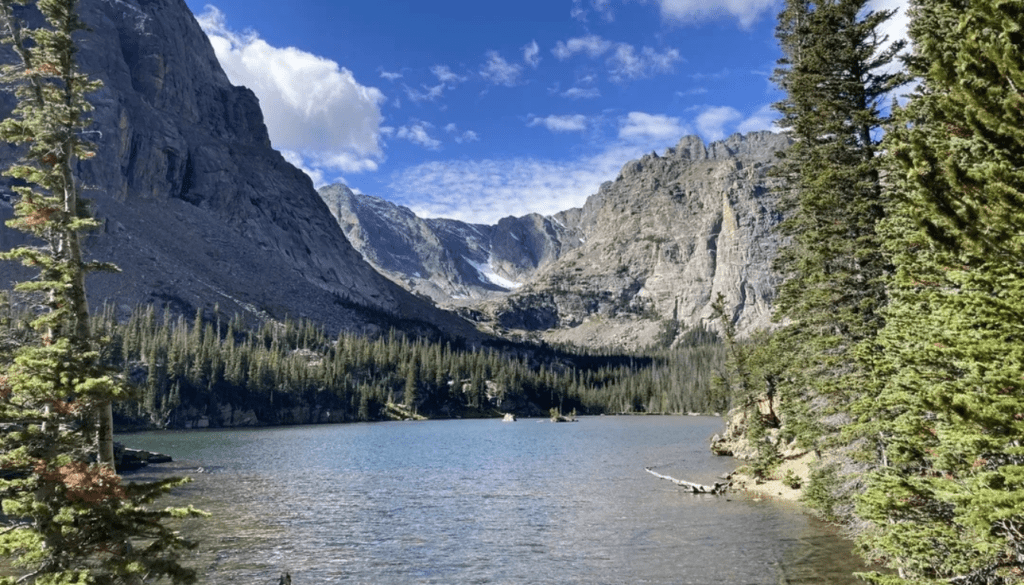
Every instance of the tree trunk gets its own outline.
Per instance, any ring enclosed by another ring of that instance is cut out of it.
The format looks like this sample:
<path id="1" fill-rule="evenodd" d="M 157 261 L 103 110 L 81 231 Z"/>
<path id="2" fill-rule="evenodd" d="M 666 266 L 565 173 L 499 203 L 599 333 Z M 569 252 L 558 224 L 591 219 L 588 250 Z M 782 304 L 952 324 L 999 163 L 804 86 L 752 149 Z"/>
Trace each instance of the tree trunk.
<path id="1" fill-rule="evenodd" d="M 98 462 L 113 469 L 115 465 L 113 432 L 112 403 L 108 400 L 99 405 L 97 412 L 97 436 Z"/>

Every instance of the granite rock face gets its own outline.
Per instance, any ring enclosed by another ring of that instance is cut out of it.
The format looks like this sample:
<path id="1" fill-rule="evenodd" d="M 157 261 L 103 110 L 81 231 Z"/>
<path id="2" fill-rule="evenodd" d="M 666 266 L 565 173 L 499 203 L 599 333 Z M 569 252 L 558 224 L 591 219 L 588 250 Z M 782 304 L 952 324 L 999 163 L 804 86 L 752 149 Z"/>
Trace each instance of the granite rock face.
<path id="1" fill-rule="evenodd" d="M 546 331 L 544 338 L 588 345 L 642 347 L 693 326 L 713 326 L 711 305 L 719 293 L 723 294 L 741 335 L 770 324 L 770 308 L 778 281 L 771 264 L 781 241 L 773 229 L 781 219 L 767 173 L 789 141 L 784 135 L 762 132 L 732 137 L 706 146 L 698 137 L 688 136 L 662 156 L 653 153 L 625 165 L 616 181 L 605 183 L 580 211 L 576 225 L 585 243 L 562 254 L 558 260 L 542 268 L 529 283 L 489 308 L 493 321 L 508 329 Z"/>
<path id="2" fill-rule="evenodd" d="M 378 270 L 411 291 L 427 296 L 441 304 L 467 305 L 479 300 L 498 297 L 518 288 L 542 267 L 554 261 L 566 250 L 579 245 L 579 238 L 572 238 L 573 230 L 557 219 L 533 214 L 522 217 L 508 217 L 491 226 L 446 219 L 422 219 L 408 209 L 379 198 L 352 192 L 347 186 L 338 184 L 320 188 L 319 192 L 351 243 Z"/>
<path id="3" fill-rule="evenodd" d="M 597 346 L 639 347 L 669 342 L 688 327 L 713 326 L 711 304 L 722 293 L 742 336 L 770 324 L 770 306 L 778 283 L 770 266 L 781 241 L 773 229 L 781 218 L 767 173 L 789 141 L 784 135 L 762 132 L 740 135 L 706 145 L 699 137 L 687 136 L 662 156 L 654 153 L 626 164 L 616 180 L 604 184 L 580 209 L 571 209 L 552 217 L 531 216 L 504 219 L 494 226 L 470 225 L 455 221 L 417 218 L 410 210 L 333 185 L 320 191 L 355 247 L 374 265 L 407 288 L 427 294 L 440 303 L 470 305 L 474 317 L 506 335 Z"/>
<path id="4" fill-rule="evenodd" d="M 308 317 L 323 323 L 331 330 L 377 330 L 387 321 L 411 319 L 458 334 L 475 335 L 472 328 L 452 315 L 438 310 L 376 273 L 349 244 L 308 177 L 272 149 L 257 98 L 249 89 L 230 85 L 209 42 L 183 0 L 81 0 L 80 14 L 92 30 L 79 34 L 79 62 L 86 72 L 103 81 L 103 88 L 89 97 L 95 106 L 91 137 L 97 144 L 97 156 L 78 167 L 103 228 L 86 240 L 88 255 L 120 265 L 122 275 L 92 275 L 87 284 L 93 305 L 109 300 L 125 310 L 138 303 L 153 302 L 183 312 L 212 309 L 216 303 L 227 315 L 236 312 L 258 318 Z M 21 234 L 0 226 L 0 246 L 8 247 L 21 241 Z M 5 286 L 20 273 L 6 262 L 0 268 L 0 286 Z M 3 188 L 0 212 L 4 220 L 11 215 L 10 190 Z M 0 113 L 6 114 L 14 104 L 11 94 L 0 95 Z M 13 149 L 0 147 L 0 163 L 11 160 Z"/>

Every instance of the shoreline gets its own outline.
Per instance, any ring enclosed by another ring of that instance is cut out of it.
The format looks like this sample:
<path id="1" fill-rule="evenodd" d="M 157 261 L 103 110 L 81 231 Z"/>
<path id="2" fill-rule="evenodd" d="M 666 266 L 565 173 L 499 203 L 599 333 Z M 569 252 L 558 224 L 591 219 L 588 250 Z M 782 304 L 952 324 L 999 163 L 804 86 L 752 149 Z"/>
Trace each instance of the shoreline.
<path id="1" fill-rule="evenodd" d="M 784 460 L 775 471 L 771 480 L 758 480 L 743 471 L 747 464 L 742 465 L 729 475 L 729 479 L 731 483 L 730 489 L 737 493 L 745 493 L 756 499 L 768 499 L 796 503 L 802 505 L 801 499 L 809 477 L 810 465 L 817 459 L 813 452 L 806 452 Z M 781 478 L 785 477 L 787 470 L 800 479 L 799 487 L 793 488 L 784 484 Z"/>

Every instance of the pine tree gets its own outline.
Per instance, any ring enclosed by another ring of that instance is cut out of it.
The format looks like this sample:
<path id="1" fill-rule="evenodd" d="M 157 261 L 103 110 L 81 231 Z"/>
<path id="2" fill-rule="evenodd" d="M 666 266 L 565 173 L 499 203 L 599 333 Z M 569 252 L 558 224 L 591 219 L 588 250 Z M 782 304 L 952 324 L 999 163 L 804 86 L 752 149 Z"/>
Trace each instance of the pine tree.
<path id="1" fill-rule="evenodd" d="M 895 569 L 898 576 L 871 574 L 873 583 L 926 583 L 1007 584 L 1024 582 L 1024 294 L 1024 95 L 1024 5 L 1019 1 L 970 2 L 943 0 L 918 0 L 913 4 L 911 34 L 915 49 L 907 64 L 922 81 L 886 142 L 894 160 L 894 192 L 899 213 L 886 223 L 897 272 L 891 282 L 892 302 L 878 344 L 885 352 L 875 363 L 880 389 L 860 415 L 871 423 L 880 462 L 857 509 L 873 526 L 860 539 L 869 555 Z"/>
<path id="2" fill-rule="evenodd" d="M 896 42 L 887 47 L 877 30 L 893 13 L 866 11 L 867 0 L 787 0 L 776 31 L 784 55 L 773 78 L 786 95 L 775 107 L 783 116 L 778 123 L 795 140 L 777 167 L 786 217 L 779 229 L 793 242 L 780 252 L 776 268 L 785 278 L 775 308 L 775 318 L 789 322 L 773 341 L 789 356 L 779 385 L 788 425 L 808 446 L 819 446 L 838 429 L 822 422 L 843 409 L 861 383 L 856 379 L 864 374 L 853 354 L 857 344 L 873 337 L 882 324 L 879 313 L 886 300 L 883 278 L 889 268 L 875 227 L 886 213 L 875 138 L 884 120 L 878 103 L 902 81 L 902 76 L 886 70 L 903 44 Z M 799 407 L 814 404 L 814 411 L 801 412 Z"/>
<path id="3" fill-rule="evenodd" d="M 91 332 L 85 285 L 86 272 L 111 267 L 84 261 L 78 234 L 96 225 L 81 197 L 75 173 L 78 161 L 93 156 L 89 145 L 81 139 L 90 107 L 84 96 L 99 85 L 77 70 L 73 34 L 86 28 L 77 16 L 75 0 L 39 0 L 35 5 L 49 26 L 27 29 L 20 18 L 22 1 L 0 0 L 0 25 L 20 60 L 2 70 L 3 81 L 15 87 L 18 103 L 11 116 L 0 122 L 0 138 L 23 146 L 22 160 L 5 171 L 17 180 L 15 216 L 8 224 L 37 238 L 41 246 L 23 246 L 3 255 L 38 270 L 39 277 L 17 285 L 18 290 L 40 297 L 46 309 L 33 320 L 39 343 L 22 346 L 5 376 L 0 376 L 0 421 L 16 425 L 17 431 L 0 433 L 0 467 L 6 471 L 1 484 L 4 529 L 0 533 L 0 551 L 22 575 L 0 579 L 0 583 L 135 583 L 164 576 L 181 583 L 194 581 L 195 573 L 177 564 L 178 554 L 191 545 L 162 524 L 164 518 L 197 514 L 191 509 L 150 510 L 153 500 L 179 482 L 175 480 L 140 485 L 123 483 L 113 470 L 111 401 L 126 395 L 110 373 L 101 366 L 97 344 Z"/>

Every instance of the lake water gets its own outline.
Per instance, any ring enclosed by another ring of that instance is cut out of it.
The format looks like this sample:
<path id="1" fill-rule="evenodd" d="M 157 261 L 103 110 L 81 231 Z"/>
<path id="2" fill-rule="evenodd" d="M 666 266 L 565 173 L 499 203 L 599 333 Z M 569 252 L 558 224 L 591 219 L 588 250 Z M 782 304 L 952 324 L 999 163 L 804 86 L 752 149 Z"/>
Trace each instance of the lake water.
<path id="1" fill-rule="evenodd" d="M 142 433 L 117 438 L 128 446 L 167 453 L 177 460 L 128 477 L 142 479 L 168 472 L 192 476 L 196 481 L 165 500 L 167 504 L 195 503 L 214 517 L 185 524 L 183 532 L 201 541 L 201 548 L 189 562 L 203 572 L 203 584 L 275 584 L 281 571 L 290 571 L 295 585 L 339 583 L 400 584 L 816 584 L 858 583 L 850 573 L 862 569 L 849 543 L 793 505 L 752 499 L 742 496 L 694 496 L 643 471 L 648 465 L 665 474 L 709 484 L 735 462 L 709 454 L 708 437 L 721 429 L 721 419 L 708 417 L 589 417 L 568 425 L 528 419 L 513 423 L 485 420 L 358 424 L 263 429 Z"/>

